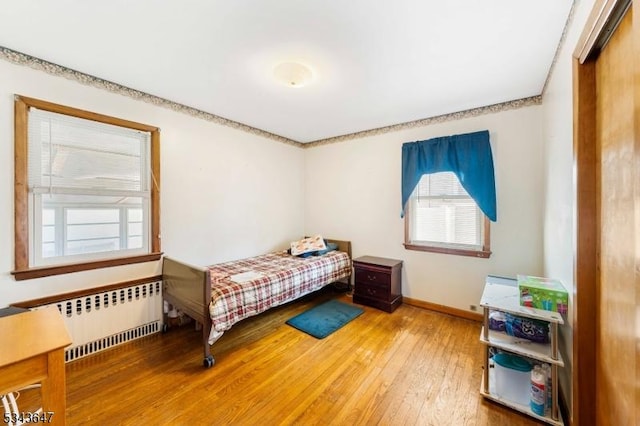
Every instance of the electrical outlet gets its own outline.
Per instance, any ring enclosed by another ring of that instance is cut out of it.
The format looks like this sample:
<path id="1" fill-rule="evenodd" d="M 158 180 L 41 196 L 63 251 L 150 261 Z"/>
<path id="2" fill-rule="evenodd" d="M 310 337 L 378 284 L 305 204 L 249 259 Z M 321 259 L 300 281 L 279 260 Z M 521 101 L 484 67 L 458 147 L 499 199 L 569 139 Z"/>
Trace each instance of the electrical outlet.
<path id="1" fill-rule="evenodd" d="M 477 305 L 470 305 L 469 307 L 471 311 L 477 311 Z"/>

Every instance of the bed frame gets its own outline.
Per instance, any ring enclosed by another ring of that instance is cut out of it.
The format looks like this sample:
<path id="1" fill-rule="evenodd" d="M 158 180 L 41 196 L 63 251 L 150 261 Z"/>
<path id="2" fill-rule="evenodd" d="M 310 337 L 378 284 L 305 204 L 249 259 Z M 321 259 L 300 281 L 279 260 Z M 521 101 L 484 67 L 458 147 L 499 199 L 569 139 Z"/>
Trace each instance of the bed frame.
<path id="1" fill-rule="evenodd" d="M 210 350 L 209 337 L 211 332 L 212 324 L 209 312 L 209 306 L 211 299 L 211 281 L 209 268 L 191 265 L 166 256 L 163 259 L 162 273 L 163 285 L 163 298 L 175 308 L 178 309 L 198 323 L 202 325 L 202 341 L 204 349 L 204 356 L 203 365 L 209 369 L 215 362 Z M 338 245 L 338 250 L 347 253 L 352 260 L 351 242 L 338 240 L 327 239 L 327 241 Z M 340 281 L 348 287 L 350 286 L 350 276 Z M 164 328 L 166 331 L 166 322 Z"/>

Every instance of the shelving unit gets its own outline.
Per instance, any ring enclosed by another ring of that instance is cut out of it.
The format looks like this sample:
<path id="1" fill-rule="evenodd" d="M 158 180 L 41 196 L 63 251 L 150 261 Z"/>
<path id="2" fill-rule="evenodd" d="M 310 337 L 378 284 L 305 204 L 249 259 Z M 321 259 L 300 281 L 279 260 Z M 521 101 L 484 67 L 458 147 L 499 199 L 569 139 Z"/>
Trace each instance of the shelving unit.
<path id="1" fill-rule="evenodd" d="M 555 425 L 564 425 L 558 409 L 558 368 L 563 367 L 564 363 L 558 348 L 558 325 L 563 324 L 563 318 L 559 313 L 521 306 L 519 302 L 519 294 L 516 280 L 488 275 L 480 304 L 484 311 L 484 322 L 479 340 L 485 345 L 484 372 L 480 392 L 483 397 L 490 399 L 524 413 L 537 419 Z M 528 405 L 523 405 L 491 393 L 489 385 L 489 363 L 490 351 L 492 347 L 511 353 L 550 364 L 551 368 L 552 404 L 549 416 L 540 416 L 533 412 Z M 535 343 L 528 340 L 510 336 L 505 333 L 489 329 L 489 311 L 499 311 L 533 319 L 545 321 L 550 324 L 550 343 L 546 344 Z"/>

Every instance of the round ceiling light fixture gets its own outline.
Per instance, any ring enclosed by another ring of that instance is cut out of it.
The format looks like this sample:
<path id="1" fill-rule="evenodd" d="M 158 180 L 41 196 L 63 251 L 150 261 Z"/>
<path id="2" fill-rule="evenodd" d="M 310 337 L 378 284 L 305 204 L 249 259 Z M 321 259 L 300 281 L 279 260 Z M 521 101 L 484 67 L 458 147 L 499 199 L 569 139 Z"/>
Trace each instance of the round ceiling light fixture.
<path id="1" fill-rule="evenodd" d="M 295 62 L 283 62 L 274 67 L 274 77 L 281 83 L 292 88 L 300 88 L 310 83 L 313 77 L 313 74 L 310 68 L 302 64 Z"/>

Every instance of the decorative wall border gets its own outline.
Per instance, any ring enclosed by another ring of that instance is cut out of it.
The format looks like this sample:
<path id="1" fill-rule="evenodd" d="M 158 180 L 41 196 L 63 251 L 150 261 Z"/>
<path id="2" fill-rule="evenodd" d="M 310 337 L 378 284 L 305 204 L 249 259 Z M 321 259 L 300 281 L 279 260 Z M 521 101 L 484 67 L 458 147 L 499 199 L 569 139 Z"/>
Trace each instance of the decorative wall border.
<path id="1" fill-rule="evenodd" d="M 92 87 L 104 90 L 192 116 L 201 119 L 289 145 L 302 148 L 309 148 L 373 136 L 440 123 L 531 106 L 542 104 L 542 95 L 534 96 L 437 116 L 382 127 L 309 142 L 303 143 L 263 130 L 182 104 L 137 90 L 47 61 L 4 47 L 0 45 L 0 58 L 17 65 L 25 66 L 86 85 Z"/>
<path id="2" fill-rule="evenodd" d="M 304 144 L 304 148 L 309 148 L 361 138 L 383 134 L 403 130 L 467 118 L 521 108 L 534 105 L 540 105 L 542 101 L 542 95 L 529 97 L 505 102 L 476 108 L 461 111 L 417 120 L 353 133 L 315 141 Z"/>
<path id="3" fill-rule="evenodd" d="M 553 73 L 555 69 L 560 56 L 561 51 L 565 44 L 569 29 L 573 22 L 575 15 L 576 5 L 576 1 L 573 1 L 566 21 L 551 64 L 545 80 L 541 94 L 543 99 L 546 93 L 547 87 L 552 77 Z"/>
<path id="4" fill-rule="evenodd" d="M 25 66 L 86 85 L 95 88 L 101 89 L 175 111 L 231 128 L 297 147 L 302 147 L 301 143 L 288 138 L 210 113 L 169 100 L 134 89 L 84 73 L 4 47 L 0 45 L 0 58 L 17 65 Z"/>

